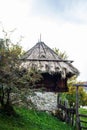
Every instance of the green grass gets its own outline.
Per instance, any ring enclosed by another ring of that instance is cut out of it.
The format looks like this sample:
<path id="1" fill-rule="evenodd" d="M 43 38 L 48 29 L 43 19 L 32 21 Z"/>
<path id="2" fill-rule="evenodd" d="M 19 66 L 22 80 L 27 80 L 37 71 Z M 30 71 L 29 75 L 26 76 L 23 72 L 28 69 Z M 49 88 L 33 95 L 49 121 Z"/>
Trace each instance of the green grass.
<path id="1" fill-rule="evenodd" d="M 87 115 L 87 109 L 81 109 L 83 108 L 79 109 L 79 113 L 82 114 Z M 80 117 L 80 120 L 86 121 L 87 122 L 87 116 L 86 118 L 84 117 Z M 81 124 L 82 126 L 86 126 L 87 128 L 87 123 L 82 123 Z"/>
<path id="2" fill-rule="evenodd" d="M 15 108 L 16 111 L 18 115 L 14 117 L 12 116 L 9 117 L 1 113 L 0 114 L 0 130 L 73 130 L 75 129 L 70 126 L 70 125 L 63 122 L 62 122 L 56 118 L 51 115 L 44 112 L 41 112 L 33 110 L 28 110 L 24 108 Z"/>

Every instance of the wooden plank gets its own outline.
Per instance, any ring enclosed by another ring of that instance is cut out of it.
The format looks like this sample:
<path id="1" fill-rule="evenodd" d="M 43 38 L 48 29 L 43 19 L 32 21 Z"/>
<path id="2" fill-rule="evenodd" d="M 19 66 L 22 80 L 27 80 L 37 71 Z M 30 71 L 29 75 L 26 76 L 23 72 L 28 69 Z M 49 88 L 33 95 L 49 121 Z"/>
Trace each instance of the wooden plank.
<path id="1" fill-rule="evenodd" d="M 87 87 L 87 84 L 73 84 L 73 86 L 80 87 Z"/>
<path id="2" fill-rule="evenodd" d="M 65 106 L 60 104 L 58 104 L 58 108 L 60 108 L 65 111 L 67 110 Z"/>
<path id="3" fill-rule="evenodd" d="M 87 123 L 87 121 L 80 120 L 80 122 L 85 123 Z"/>
<path id="4" fill-rule="evenodd" d="M 80 117 L 87 117 L 87 115 L 79 114 Z"/>
<path id="5" fill-rule="evenodd" d="M 87 130 L 87 127 L 85 127 L 81 126 L 82 129 L 86 129 Z"/>
<path id="6" fill-rule="evenodd" d="M 60 104 L 58 104 L 58 108 L 60 108 L 64 110 L 66 110 L 71 113 L 76 113 L 76 112 L 75 108 L 68 108 L 64 105 Z"/>
<path id="7" fill-rule="evenodd" d="M 78 109 L 79 107 L 79 102 L 78 98 L 79 100 L 78 89 L 79 86 L 76 86 L 76 126 L 77 130 L 80 130 L 80 122 Z"/>

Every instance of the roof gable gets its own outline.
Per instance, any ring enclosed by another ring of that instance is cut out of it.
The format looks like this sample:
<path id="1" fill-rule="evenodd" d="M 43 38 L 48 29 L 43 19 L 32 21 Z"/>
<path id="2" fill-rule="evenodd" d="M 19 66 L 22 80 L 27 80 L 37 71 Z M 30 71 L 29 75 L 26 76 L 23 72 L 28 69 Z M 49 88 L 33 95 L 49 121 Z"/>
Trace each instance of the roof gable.
<path id="1" fill-rule="evenodd" d="M 50 61 L 54 60 L 52 61 L 61 60 L 62 60 L 56 53 L 43 42 L 38 42 L 37 44 L 28 51 L 25 53 L 25 55 L 21 58 L 23 59 L 32 60 L 36 59 L 34 60 L 52 60 Z"/>
<path id="2" fill-rule="evenodd" d="M 42 71 L 42 72 L 55 73 L 55 72 L 57 73 L 61 73 L 61 76 L 65 78 L 68 74 L 68 77 L 70 77 L 74 75 L 78 75 L 79 73 L 79 71 L 70 63 L 72 62 L 68 60 L 64 60 L 58 55 L 50 48 L 43 42 L 39 42 L 29 50 L 22 56 L 21 60 L 25 61 L 21 64 L 26 68 L 31 68 L 33 66 L 37 68 L 35 69 Z"/>

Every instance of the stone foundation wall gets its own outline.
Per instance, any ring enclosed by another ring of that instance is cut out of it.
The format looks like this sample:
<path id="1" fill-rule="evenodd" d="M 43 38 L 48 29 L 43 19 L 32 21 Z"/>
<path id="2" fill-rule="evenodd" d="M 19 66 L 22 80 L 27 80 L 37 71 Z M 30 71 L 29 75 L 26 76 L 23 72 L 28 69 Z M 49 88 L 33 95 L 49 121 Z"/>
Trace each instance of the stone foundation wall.
<path id="1" fill-rule="evenodd" d="M 27 102 L 30 101 L 33 103 L 38 110 L 48 111 L 52 111 L 57 109 L 57 94 L 55 94 L 51 92 L 45 93 L 47 92 L 43 93 L 39 92 L 35 92 L 35 95 L 33 96 L 28 96 L 27 98 Z"/>
<path id="2" fill-rule="evenodd" d="M 35 92 L 31 94 L 27 92 L 28 93 L 21 93 L 23 94 L 17 93 L 12 93 L 11 96 L 11 100 L 13 105 L 23 106 L 28 108 L 29 109 L 36 108 L 34 109 L 45 111 L 52 111 L 57 109 L 57 94 L 50 92 L 43 92 L 45 93 L 39 92 Z"/>

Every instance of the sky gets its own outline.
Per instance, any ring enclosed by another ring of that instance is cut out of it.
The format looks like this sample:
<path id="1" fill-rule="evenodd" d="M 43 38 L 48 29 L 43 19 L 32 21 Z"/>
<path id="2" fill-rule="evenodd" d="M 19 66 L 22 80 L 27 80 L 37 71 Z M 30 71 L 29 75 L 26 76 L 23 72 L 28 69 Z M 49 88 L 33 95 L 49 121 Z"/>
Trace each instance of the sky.
<path id="1" fill-rule="evenodd" d="M 87 53 L 86 55 L 87 50 L 86 46 L 87 42 L 87 0 L 0 0 L 0 37 L 4 36 L 3 35 L 2 32 L 3 28 L 7 33 L 8 31 L 8 37 L 10 37 L 14 43 L 20 41 L 20 37 L 22 40 L 20 44 L 26 50 L 27 50 L 34 46 L 40 39 L 40 33 L 41 35 L 41 41 L 42 41 L 51 48 L 57 48 L 62 52 L 66 52 L 67 55 L 69 60 L 73 60 L 74 61 L 73 65 L 80 71 L 80 75 L 78 76 L 78 80 L 81 81 L 87 81 Z"/>

